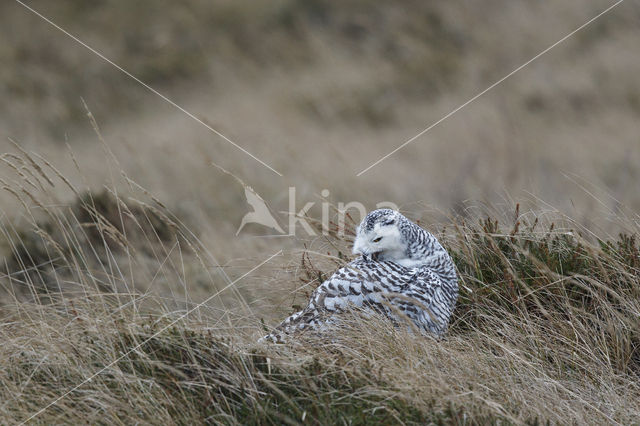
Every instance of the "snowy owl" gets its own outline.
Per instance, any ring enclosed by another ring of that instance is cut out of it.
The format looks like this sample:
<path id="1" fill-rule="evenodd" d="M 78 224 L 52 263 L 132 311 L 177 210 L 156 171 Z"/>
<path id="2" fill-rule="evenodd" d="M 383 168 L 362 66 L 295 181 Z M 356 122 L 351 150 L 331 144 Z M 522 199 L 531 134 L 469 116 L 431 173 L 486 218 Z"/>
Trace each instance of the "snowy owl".
<path id="1" fill-rule="evenodd" d="M 288 317 L 270 334 L 260 339 L 283 343 L 290 335 L 309 330 L 321 331 L 329 325 L 336 314 L 352 306 L 379 312 L 396 322 L 402 318 L 408 319 L 414 323 L 418 330 L 440 336 L 447 330 L 449 320 L 458 296 L 458 288 L 456 271 L 450 256 L 434 236 L 414 223 L 398 212 L 390 209 L 379 209 L 368 213 L 357 229 L 352 253 L 361 255 L 337 271 L 314 291 L 306 308 Z"/>

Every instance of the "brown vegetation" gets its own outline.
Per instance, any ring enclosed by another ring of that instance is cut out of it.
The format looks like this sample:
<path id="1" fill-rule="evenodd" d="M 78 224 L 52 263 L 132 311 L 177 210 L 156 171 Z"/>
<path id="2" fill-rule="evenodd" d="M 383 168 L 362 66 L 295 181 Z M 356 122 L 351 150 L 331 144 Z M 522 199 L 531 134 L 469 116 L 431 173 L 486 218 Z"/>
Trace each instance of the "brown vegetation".
<path id="1" fill-rule="evenodd" d="M 0 257 L 0 417 L 11 424 L 31 418 L 39 423 L 347 423 L 356 424 L 613 423 L 640 423 L 640 256 L 638 245 L 640 82 L 637 43 L 638 5 L 627 1 L 358 179 L 355 174 L 610 5 L 603 1 L 543 4 L 524 0 L 471 2 L 292 0 L 262 1 L 32 1 L 27 3 L 284 174 L 281 178 L 12 1 L 0 6 L 0 137 Z M 249 208 L 234 174 L 250 185 L 277 211 L 288 210 L 287 187 L 296 186 L 296 208 L 315 200 L 309 220 L 319 227 L 321 189 L 331 190 L 326 203 L 359 201 L 371 208 L 382 200 L 392 201 L 440 238 L 452 255 L 460 272 L 461 296 L 449 333 L 443 340 L 419 338 L 380 319 L 347 314 L 331 340 L 308 336 L 285 346 L 256 344 L 259 336 L 307 300 L 310 290 L 350 256 L 349 237 L 297 234 L 295 238 L 264 236 L 257 225 L 250 225 L 236 238 L 236 228 Z"/>
<path id="2" fill-rule="evenodd" d="M 247 288 L 243 274 L 222 272 L 200 240 L 161 205 L 132 198 L 129 202 L 109 193 L 82 195 L 71 205 L 50 202 L 46 191 L 7 186 L 35 221 L 21 233 L 5 225 L 3 229 L 12 251 L 1 281 L 4 292 L 0 383 L 3 390 L 0 411 L 4 418 L 19 421 L 34 415 L 41 422 L 109 421 L 185 423 L 199 421 L 230 423 L 466 423 L 632 423 L 640 419 L 640 271 L 640 250 L 635 235 L 621 235 L 613 241 L 589 240 L 575 232 L 516 211 L 508 225 L 489 218 L 473 226 L 456 219 L 437 234 L 452 255 L 460 273 L 461 295 L 449 333 L 443 340 L 419 337 L 380 318 L 346 315 L 331 337 L 306 336 L 285 346 L 255 343 L 275 320 L 304 302 L 307 292 L 344 260 L 350 242 L 334 235 L 304 252 L 288 252 L 250 274 L 256 280 Z M 198 286 L 206 287 L 205 304 L 196 304 L 191 298 Z M 166 282 L 164 290 L 153 285 L 158 279 Z M 285 304 L 274 310 L 274 298 Z M 54 186 L 63 177 L 49 178 Z"/>

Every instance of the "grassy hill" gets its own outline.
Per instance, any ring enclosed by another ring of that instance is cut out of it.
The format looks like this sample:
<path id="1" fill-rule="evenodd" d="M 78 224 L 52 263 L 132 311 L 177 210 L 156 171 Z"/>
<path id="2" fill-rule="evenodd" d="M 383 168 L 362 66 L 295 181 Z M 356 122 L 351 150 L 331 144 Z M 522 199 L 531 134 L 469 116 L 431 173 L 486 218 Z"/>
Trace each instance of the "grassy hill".
<path id="1" fill-rule="evenodd" d="M 523 0 L 452 1 L 224 0 L 151 1 L 33 0 L 27 4 L 198 118 L 199 123 L 14 1 L 0 4 L 0 294 L 0 419 L 7 423 L 256 424 L 487 424 L 640 424 L 640 264 L 638 218 L 640 67 L 637 38 L 640 5 L 624 2 L 360 177 L 356 174 L 612 5 L 602 0 L 542 3 Z M 296 189 L 295 211 L 310 201 L 309 223 L 319 227 L 324 206 L 335 223 L 337 203 L 358 201 L 370 209 L 381 201 L 394 201 L 405 214 L 438 236 L 453 257 L 459 271 L 461 295 L 449 332 L 443 340 L 415 336 L 380 319 L 349 312 L 330 339 L 308 335 L 287 345 L 258 344 L 258 337 L 304 303 L 319 281 L 350 259 L 350 235 L 270 237 L 256 224 L 235 233 L 249 206 L 236 176 L 256 190 L 276 212 L 289 210 L 289 190 Z M 283 174 L 282 178 L 206 128 L 204 122 Z"/>
<path id="2" fill-rule="evenodd" d="M 286 345 L 258 344 L 256 339 L 305 298 L 321 279 L 346 260 L 349 239 L 330 237 L 327 251 L 287 251 L 245 276 L 232 268 L 221 270 L 201 242 L 156 200 L 124 199 L 108 193 L 80 195 L 72 205 L 52 205 L 31 189 L 6 187 L 24 202 L 31 193 L 33 224 L 24 228 L 2 227 L 11 244 L 2 277 L 3 296 L 0 359 L 0 415 L 10 423 L 30 419 L 43 423 L 104 422 L 266 424 L 291 423 L 403 424 L 568 423 L 632 423 L 640 420 L 640 250 L 636 235 L 623 235 L 606 242 L 514 209 L 503 224 L 489 217 L 474 224 L 455 219 L 437 234 L 453 257 L 459 271 L 461 294 L 448 335 L 442 340 L 415 335 L 380 318 L 363 317 L 356 311 L 345 315 L 330 338 L 308 335 Z M 186 287 L 208 286 L 208 296 L 201 304 L 191 301 Z M 31 178 L 43 184 L 47 175 L 54 185 L 65 181 L 42 170 L 33 169 Z M 152 285 L 171 282 L 172 297 L 164 297 Z M 282 295 L 280 308 L 269 301 L 268 293 Z"/>

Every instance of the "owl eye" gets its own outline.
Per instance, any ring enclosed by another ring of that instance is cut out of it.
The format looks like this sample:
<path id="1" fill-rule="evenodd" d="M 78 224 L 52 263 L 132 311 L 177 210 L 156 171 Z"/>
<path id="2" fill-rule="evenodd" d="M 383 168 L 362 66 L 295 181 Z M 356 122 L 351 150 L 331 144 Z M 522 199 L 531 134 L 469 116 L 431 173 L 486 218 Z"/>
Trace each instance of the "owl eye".
<path id="1" fill-rule="evenodd" d="M 384 237 L 379 237 L 377 238 L 376 238 L 372 241 L 374 242 L 378 242 Z"/>

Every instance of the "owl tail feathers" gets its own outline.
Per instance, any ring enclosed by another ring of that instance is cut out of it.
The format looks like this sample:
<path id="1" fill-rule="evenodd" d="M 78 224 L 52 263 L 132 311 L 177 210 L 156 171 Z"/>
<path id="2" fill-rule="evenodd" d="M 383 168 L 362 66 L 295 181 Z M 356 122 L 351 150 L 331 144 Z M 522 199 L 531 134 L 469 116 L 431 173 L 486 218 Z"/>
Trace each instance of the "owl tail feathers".
<path id="1" fill-rule="evenodd" d="M 294 325 L 284 323 L 279 326 L 272 332 L 258 340 L 259 343 L 272 342 L 270 343 L 282 344 L 287 343 L 291 339 L 293 335 L 298 334 L 310 327 L 306 324 L 302 323 Z"/>
<path id="2" fill-rule="evenodd" d="M 299 312 L 292 315 L 281 323 L 280 325 L 276 327 L 274 331 L 258 340 L 261 343 L 266 342 L 281 343 L 286 343 L 291 337 L 307 330 L 317 328 L 320 323 L 315 315 L 303 312 Z"/>
<path id="3" fill-rule="evenodd" d="M 288 336 L 286 334 L 282 333 L 276 331 L 262 337 L 258 340 L 258 343 L 265 343 L 269 342 L 271 343 L 282 344 L 286 342 Z"/>

